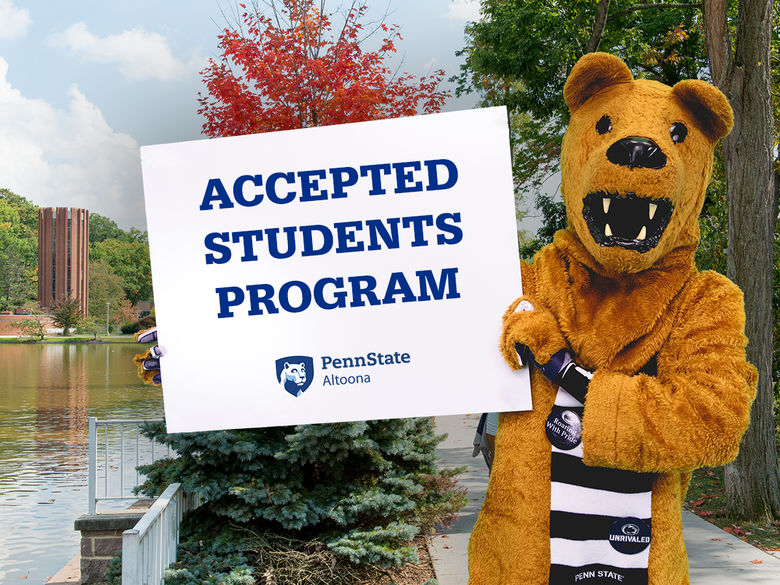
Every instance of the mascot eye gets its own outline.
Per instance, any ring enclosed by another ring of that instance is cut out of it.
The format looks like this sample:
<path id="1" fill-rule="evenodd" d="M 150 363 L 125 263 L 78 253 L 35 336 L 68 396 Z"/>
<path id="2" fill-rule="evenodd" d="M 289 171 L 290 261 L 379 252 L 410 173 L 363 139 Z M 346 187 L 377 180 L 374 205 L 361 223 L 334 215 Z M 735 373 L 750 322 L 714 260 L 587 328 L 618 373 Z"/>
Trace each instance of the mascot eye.
<path id="1" fill-rule="evenodd" d="M 670 134 L 672 141 L 676 144 L 682 143 L 687 136 L 688 131 L 686 126 L 683 123 L 677 122 L 672 124 L 670 128 Z"/>
<path id="2" fill-rule="evenodd" d="M 611 119 L 608 115 L 603 115 L 596 124 L 596 129 L 599 134 L 604 134 L 608 132 L 612 129 L 612 124 Z"/>

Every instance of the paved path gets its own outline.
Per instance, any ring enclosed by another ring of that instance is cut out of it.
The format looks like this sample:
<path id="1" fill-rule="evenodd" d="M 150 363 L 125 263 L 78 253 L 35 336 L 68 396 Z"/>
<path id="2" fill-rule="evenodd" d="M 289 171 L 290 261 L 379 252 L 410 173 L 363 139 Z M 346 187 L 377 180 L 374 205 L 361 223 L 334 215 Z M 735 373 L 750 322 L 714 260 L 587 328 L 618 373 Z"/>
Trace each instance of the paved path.
<path id="1" fill-rule="evenodd" d="M 472 443 L 479 415 L 437 417 L 437 432 L 449 434 L 447 438 L 439 447 L 440 464 L 445 467 L 468 466 L 468 470 L 461 477 L 460 484 L 468 490 L 469 503 L 454 524 L 433 539 L 430 552 L 433 559 L 435 572 L 440 585 L 466 585 L 468 580 L 467 563 L 467 548 L 469 535 L 481 507 L 488 481 L 487 468 L 482 457 L 472 458 Z M 778 585 L 780 581 L 780 559 L 764 552 L 723 531 L 689 512 L 683 512 L 683 531 L 689 559 L 691 585 Z"/>

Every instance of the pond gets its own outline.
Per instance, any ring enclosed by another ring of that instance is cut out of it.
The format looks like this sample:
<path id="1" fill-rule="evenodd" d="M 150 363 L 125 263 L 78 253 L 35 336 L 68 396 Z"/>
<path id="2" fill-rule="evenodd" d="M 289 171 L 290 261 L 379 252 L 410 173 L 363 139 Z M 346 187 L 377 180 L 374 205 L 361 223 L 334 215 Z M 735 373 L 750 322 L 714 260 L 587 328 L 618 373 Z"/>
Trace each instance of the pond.
<path id="1" fill-rule="evenodd" d="M 162 418 L 163 413 L 162 394 L 159 388 L 144 385 L 137 377 L 132 358 L 143 346 L 132 344 L 97 343 L 93 344 L 0 344 L 0 583 L 43 583 L 79 552 L 80 535 L 74 529 L 74 519 L 87 512 L 87 417 L 134 419 Z"/>

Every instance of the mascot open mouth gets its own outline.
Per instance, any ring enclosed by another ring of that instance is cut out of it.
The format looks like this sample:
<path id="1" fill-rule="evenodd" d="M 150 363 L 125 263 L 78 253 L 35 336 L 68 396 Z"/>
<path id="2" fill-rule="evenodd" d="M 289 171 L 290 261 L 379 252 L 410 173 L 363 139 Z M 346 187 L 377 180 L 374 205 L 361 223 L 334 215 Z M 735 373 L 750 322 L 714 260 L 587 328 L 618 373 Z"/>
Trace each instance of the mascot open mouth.
<path id="1" fill-rule="evenodd" d="M 598 245 L 607 247 L 618 246 L 644 253 L 656 246 L 670 219 L 673 209 L 671 200 L 664 198 L 641 197 L 630 191 L 623 195 L 600 191 L 589 193 L 583 200 L 583 215 L 592 236 Z"/>

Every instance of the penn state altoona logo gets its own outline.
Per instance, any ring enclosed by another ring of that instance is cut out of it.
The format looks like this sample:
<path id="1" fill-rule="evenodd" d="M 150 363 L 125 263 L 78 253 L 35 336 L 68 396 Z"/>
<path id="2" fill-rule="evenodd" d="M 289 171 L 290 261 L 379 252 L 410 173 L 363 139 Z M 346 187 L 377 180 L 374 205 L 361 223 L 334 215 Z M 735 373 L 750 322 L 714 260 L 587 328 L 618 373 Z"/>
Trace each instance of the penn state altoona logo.
<path id="1" fill-rule="evenodd" d="M 276 360 L 276 375 L 281 388 L 294 396 L 299 396 L 309 388 L 313 379 L 314 366 L 312 357 L 298 355 L 281 358 Z"/>

